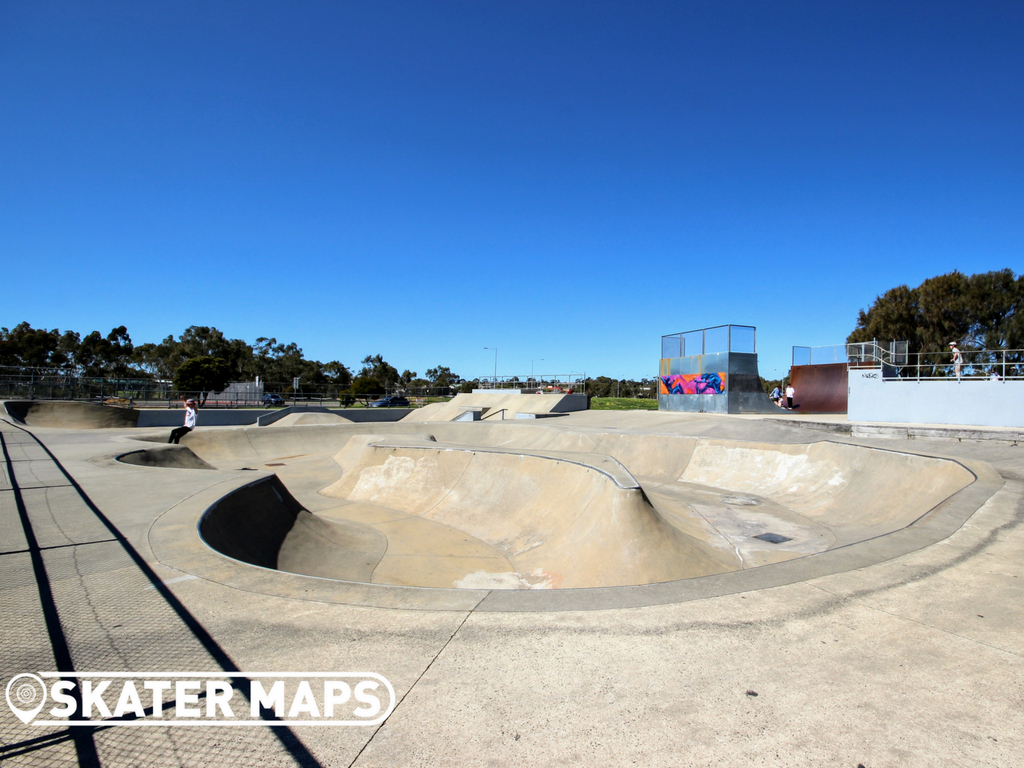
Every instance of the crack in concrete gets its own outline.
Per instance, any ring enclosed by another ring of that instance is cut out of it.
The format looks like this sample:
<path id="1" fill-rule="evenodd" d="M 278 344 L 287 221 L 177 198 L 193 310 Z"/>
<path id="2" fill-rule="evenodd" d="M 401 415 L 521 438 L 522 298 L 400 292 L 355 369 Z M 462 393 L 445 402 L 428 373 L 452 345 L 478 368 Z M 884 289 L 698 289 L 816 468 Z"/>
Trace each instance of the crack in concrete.
<path id="1" fill-rule="evenodd" d="M 383 727 L 389 722 L 401 705 L 427 673 L 464 625 L 474 611 L 469 611 L 447 640 L 434 656 L 409 688 L 398 701 L 386 719 L 378 725 L 362 747 L 349 764 L 348 768 L 352 768 Z"/>

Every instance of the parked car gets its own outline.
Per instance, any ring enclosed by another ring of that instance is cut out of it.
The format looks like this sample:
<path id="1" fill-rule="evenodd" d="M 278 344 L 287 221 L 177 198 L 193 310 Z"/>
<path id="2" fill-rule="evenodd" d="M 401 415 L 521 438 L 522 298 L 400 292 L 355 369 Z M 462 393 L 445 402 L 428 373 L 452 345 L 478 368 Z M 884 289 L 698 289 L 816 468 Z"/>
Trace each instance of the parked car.
<path id="1" fill-rule="evenodd" d="M 266 407 L 272 407 L 285 406 L 286 402 L 280 394 L 265 394 L 263 397 L 263 405 Z"/>
<path id="2" fill-rule="evenodd" d="M 369 403 L 369 407 L 410 407 L 410 402 L 405 396 L 388 396 L 376 401 Z"/>

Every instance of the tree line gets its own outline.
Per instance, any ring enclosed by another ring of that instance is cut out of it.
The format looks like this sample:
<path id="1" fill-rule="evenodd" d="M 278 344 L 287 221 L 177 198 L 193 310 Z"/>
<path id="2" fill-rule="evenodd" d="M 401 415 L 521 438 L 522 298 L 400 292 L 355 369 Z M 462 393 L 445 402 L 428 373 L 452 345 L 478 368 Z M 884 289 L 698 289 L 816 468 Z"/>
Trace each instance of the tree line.
<path id="1" fill-rule="evenodd" d="M 336 360 L 325 362 L 307 359 L 298 344 L 278 342 L 274 337 L 259 337 L 252 345 L 241 339 L 230 339 L 216 327 L 190 326 L 178 338 L 171 334 L 158 343 L 134 344 L 126 326 L 115 327 L 106 336 L 97 331 L 83 335 L 75 331 L 33 327 L 25 321 L 11 329 L 0 327 L 0 377 L 28 369 L 50 371 L 85 378 L 172 382 L 177 390 L 194 392 L 221 391 L 232 381 L 253 381 L 258 376 L 268 391 L 293 392 L 292 379 L 299 378 L 299 392 L 313 393 L 338 392 L 363 397 L 398 391 L 413 392 L 427 390 L 436 393 L 468 392 L 480 387 L 480 379 L 467 380 L 446 366 L 438 365 L 420 374 L 407 368 L 401 371 L 378 354 L 365 356 L 355 370 Z M 656 392 L 654 379 L 640 381 L 599 377 L 587 380 L 587 392 L 597 396 L 644 397 Z"/>
<path id="2" fill-rule="evenodd" d="M 899 285 L 878 296 L 868 309 L 859 311 L 856 326 L 847 339 L 848 343 L 871 341 L 875 339 L 908 341 L 911 352 L 932 352 L 946 349 L 949 342 L 956 342 L 962 349 L 989 350 L 1024 349 L 1024 275 L 1017 277 L 1011 269 L 969 275 L 956 271 L 927 279 L 915 288 Z"/>
<path id="3" fill-rule="evenodd" d="M 171 381 L 181 390 L 222 390 L 228 381 L 251 381 L 258 377 L 269 387 L 291 391 L 293 379 L 298 378 L 303 391 L 349 390 L 355 386 L 375 394 L 397 386 L 420 387 L 449 387 L 461 385 L 464 379 L 444 366 L 428 369 L 423 378 L 409 369 L 401 373 L 379 354 L 365 356 L 357 372 L 337 360 L 323 362 L 306 358 L 296 343 L 280 343 L 274 337 L 259 337 L 252 345 L 241 339 L 230 339 L 216 327 L 190 326 L 178 338 L 171 334 L 158 343 L 134 344 L 125 325 L 114 328 L 105 336 L 96 330 L 84 336 L 77 332 L 33 327 L 24 321 L 12 329 L 0 327 L 0 365 L 8 369 L 43 369 L 81 377 Z"/>
<path id="4" fill-rule="evenodd" d="M 391 392 L 445 394 L 468 392 L 481 387 L 480 378 L 466 379 L 442 364 L 420 373 L 392 365 L 379 354 L 365 356 L 358 367 L 351 368 L 336 360 L 325 362 L 307 359 L 297 343 L 282 343 L 271 337 L 258 337 L 254 343 L 229 338 L 216 327 L 190 326 L 179 336 L 169 335 L 158 343 L 134 344 L 126 326 L 118 326 L 105 335 L 96 330 L 85 335 L 69 330 L 34 328 L 26 321 L 10 329 L 0 326 L 0 378 L 28 369 L 56 372 L 83 378 L 171 382 L 178 391 L 199 392 L 221 392 L 231 381 L 252 381 L 259 376 L 267 392 L 294 393 L 338 393 L 362 398 Z M 584 390 L 593 397 L 657 398 L 657 378 L 624 379 L 601 376 L 586 378 Z M 294 390 L 292 380 L 299 378 L 299 390 Z"/>
<path id="5" fill-rule="evenodd" d="M 0 366 L 56 370 L 83 377 L 172 381 L 202 361 L 214 361 L 231 380 L 252 380 L 257 376 L 268 382 L 289 381 L 297 376 L 315 382 L 347 385 L 351 380 L 351 371 L 337 360 L 326 363 L 306 359 L 297 344 L 281 344 L 274 338 L 260 337 L 251 345 L 240 339 L 229 339 L 217 328 L 192 325 L 178 337 L 170 335 L 158 343 L 134 344 L 125 325 L 114 328 L 105 337 L 97 330 L 83 336 L 77 332 L 54 329 L 36 329 L 24 321 L 12 329 L 0 328 Z"/>

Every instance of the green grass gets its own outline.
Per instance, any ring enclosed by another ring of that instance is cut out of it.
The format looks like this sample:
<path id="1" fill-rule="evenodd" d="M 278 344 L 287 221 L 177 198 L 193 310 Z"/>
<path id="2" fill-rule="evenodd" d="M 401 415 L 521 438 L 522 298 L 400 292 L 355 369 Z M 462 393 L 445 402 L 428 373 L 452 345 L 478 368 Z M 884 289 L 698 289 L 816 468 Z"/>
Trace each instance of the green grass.
<path id="1" fill-rule="evenodd" d="M 596 397 L 591 399 L 590 406 L 591 410 L 658 410 L 658 399 L 624 398 L 606 397 L 602 398 Z"/>

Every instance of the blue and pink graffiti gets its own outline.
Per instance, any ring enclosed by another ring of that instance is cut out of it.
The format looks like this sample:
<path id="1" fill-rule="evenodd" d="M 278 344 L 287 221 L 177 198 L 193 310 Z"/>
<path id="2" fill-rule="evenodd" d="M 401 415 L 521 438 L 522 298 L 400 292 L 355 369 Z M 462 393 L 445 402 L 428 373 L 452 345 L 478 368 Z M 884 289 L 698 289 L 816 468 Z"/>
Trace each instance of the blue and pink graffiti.
<path id="1" fill-rule="evenodd" d="M 661 394 L 721 394 L 725 392 L 725 385 L 726 373 L 716 373 L 689 374 L 661 376 Z"/>

